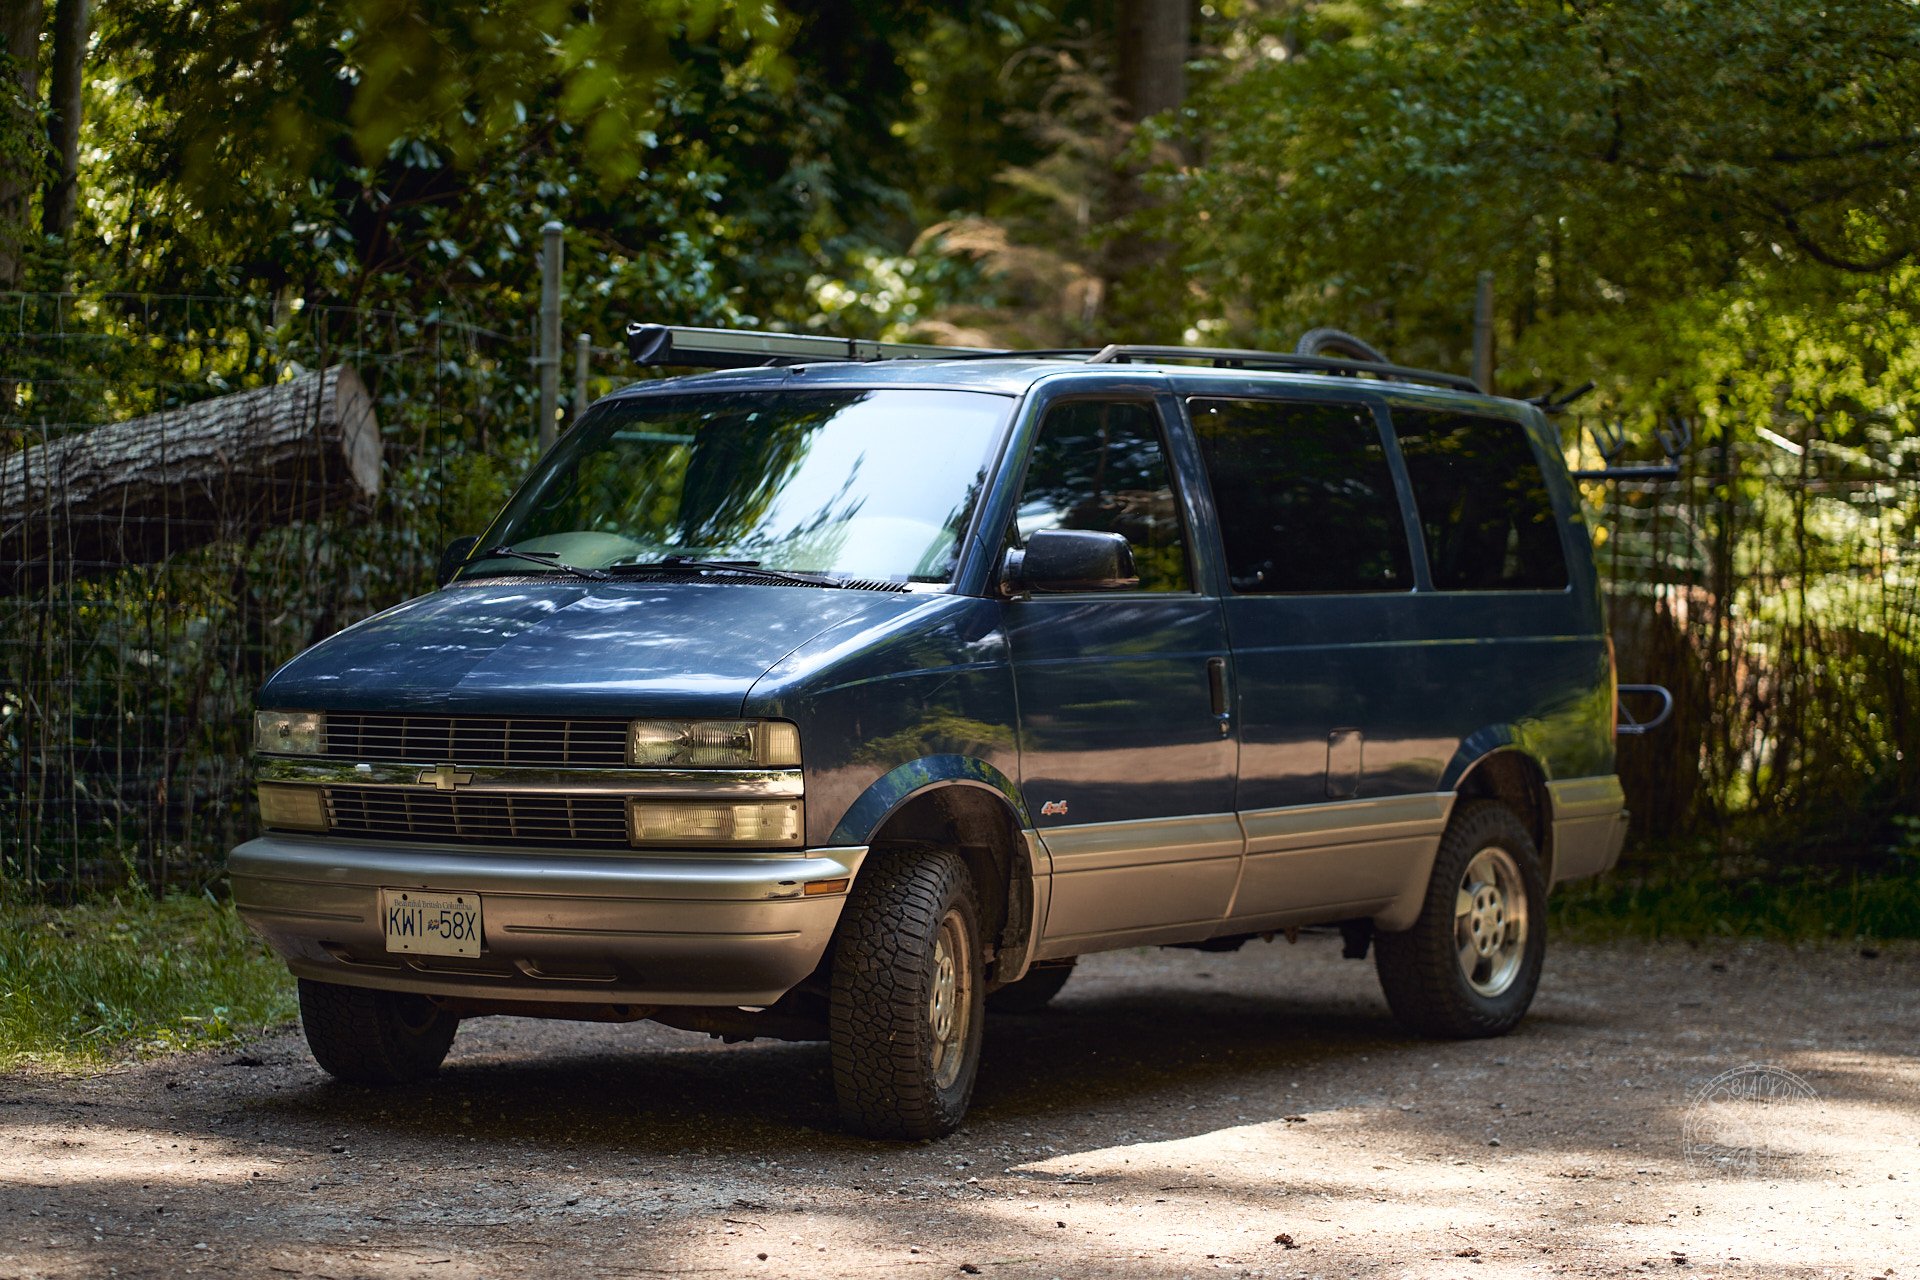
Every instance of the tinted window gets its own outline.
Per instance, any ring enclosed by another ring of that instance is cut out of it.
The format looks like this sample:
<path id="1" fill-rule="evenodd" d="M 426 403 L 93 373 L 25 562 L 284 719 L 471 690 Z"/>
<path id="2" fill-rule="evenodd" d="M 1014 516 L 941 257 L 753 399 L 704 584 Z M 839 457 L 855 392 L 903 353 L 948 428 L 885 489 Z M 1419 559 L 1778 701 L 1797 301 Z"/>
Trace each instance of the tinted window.
<path id="1" fill-rule="evenodd" d="M 1233 590 L 1242 593 L 1374 592 L 1411 589 L 1412 575 L 1406 535 L 1390 469 L 1374 418 L 1365 407 L 1347 404 L 1196 399 L 1188 402 L 1213 488 Z"/>
<path id="2" fill-rule="evenodd" d="M 1393 419 L 1419 511 L 1434 587 L 1443 590 L 1542 590 L 1563 588 L 1568 583 L 1560 532 L 1538 465 L 1521 423 L 1438 411 L 1395 409 Z"/>
<path id="3" fill-rule="evenodd" d="M 1128 538 L 1143 591 L 1182 591 L 1190 589 L 1183 529 L 1163 447 L 1157 413 L 1149 404 L 1121 402 L 1072 402 L 1052 409 L 1042 424 L 1028 470 L 1016 518 L 1016 536 L 1021 545 L 1036 531 L 1053 528 L 1120 533 Z"/>

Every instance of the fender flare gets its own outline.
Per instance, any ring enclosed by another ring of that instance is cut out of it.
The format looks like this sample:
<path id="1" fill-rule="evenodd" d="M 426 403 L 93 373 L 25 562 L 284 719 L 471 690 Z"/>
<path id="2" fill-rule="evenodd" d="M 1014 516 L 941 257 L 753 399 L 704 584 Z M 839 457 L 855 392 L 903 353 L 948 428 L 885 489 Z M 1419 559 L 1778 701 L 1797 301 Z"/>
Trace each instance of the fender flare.
<path id="1" fill-rule="evenodd" d="M 1455 791 L 1464 777 L 1491 756 L 1508 751 L 1518 751 L 1539 768 L 1539 762 L 1535 754 L 1527 750 L 1520 734 L 1510 725 L 1501 724 L 1483 727 L 1464 738 L 1442 771 L 1438 789 L 1442 791 Z"/>
<path id="2" fill-rule="evenodd" d="M 1051 866 L 1049 857 L 1037 836 L 1018 788 L 999 768 L 977 758 L 955 754 L 924 757 L 895 767 L 868 787 L 840 820 L 828 842 L 833 845 L 868 845 L 896 812 L 931 792 L 959 787 L 988 792 L 1003 804 L 1014 822 L 1017 836 L 1006 872 L 1008 929 L 1002 932 L 1007 942 L 994 966 L 997 984 L 1012 982 L 1025 974 L 1035 951 L 1050 900 Z M 1020 924 L 1011 928 L 1016 915 Z"/>
<path id="3" fill-rule="evenodd" d="M 897 766 L 870 785 L 840 819 L 826 844 L 837 846 L 870 844 L 871 838 L 898 809 L 926 791 L 945 786 L 968 786 L 993 791 L 1009 805 L 1022 832 L 1034 828 L 1018 789 L 1004 773 L 987 762 L 968 756 L 950 754 L 925 757 Z"/>

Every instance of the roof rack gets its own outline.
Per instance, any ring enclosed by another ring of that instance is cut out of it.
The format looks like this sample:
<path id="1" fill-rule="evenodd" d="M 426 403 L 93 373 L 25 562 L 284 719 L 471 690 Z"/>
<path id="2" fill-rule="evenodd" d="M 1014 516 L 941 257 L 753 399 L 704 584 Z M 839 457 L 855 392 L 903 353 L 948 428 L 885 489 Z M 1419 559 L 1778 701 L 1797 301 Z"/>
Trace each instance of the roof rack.
<path id="1" fill-rule="evenodd" d="M 1086 348 L 1037 350 L 938 346 L 750 330 L 635 323 L 628 324 L 626 333 L 630 354 L 639 365 L 739 368 L 814 362 L 860 362 L 907 359 L 947 360 L 1004 357 L 1081 359 L 1089 364 L 1115 364 L 1142 361 L 1201 360 L 1223 368 L 1249 368 L 1381 378 L 1475 392 L 1481 390 L 1469 377 L 1375 361 L 1230 348 L 1113 344 L 1097 350 Z"/>
<path id="2" fill-rule="evenodd" d="M 639 364 L 649 366 L 674 365 L 713 368 L 737 368 L 809 362 L 854 362 L 896 359 L 934 359 L 1006 355 L 1012 352 L 981 348 L 895 343 L 762 331 L 636 323 L 628 324 L 626 334 L 630 355 Z"/>
<path id="3" fill-rule="evenodd" d="M 1249 368 L 1355 376 L 1367 374 L 1390 380 L 1419 383 L 1479 393 L 1481 388 L 1469 377 L 1381 362 L 1231 348 L 1113 344 L 1090 356 L 1087 363 L 1127 363 L 1139 360 L 1203 360 L 1222 368 Z"/>

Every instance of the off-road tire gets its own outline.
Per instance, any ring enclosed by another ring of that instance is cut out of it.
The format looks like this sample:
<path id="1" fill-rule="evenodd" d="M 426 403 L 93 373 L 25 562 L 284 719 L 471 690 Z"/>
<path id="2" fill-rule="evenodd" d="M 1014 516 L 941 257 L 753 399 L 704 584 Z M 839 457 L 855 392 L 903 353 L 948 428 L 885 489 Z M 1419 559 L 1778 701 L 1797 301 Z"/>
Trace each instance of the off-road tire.
<path id="1" fill-rule="evenodd" d="M 1377 973 L 1394 1016 L 1407 1027 L 1427 1037 L 1460 1039 L 1496 1036 L 1508 1032 L 1523 1019 L 1537 988 L 1545 956 L 1546 882 L 1535 845 L 1523 822 L 1508 808 L 1493 801 L 1471 801 L 1458 806 L 1441 841 L 1421 913 L 1412 928 L 1396 933 L 1377 933 L 1374 938 Z M 1463 968 L 1456 930 L 1462 882 L 1474 860 L 1487 850 L 1504 851 L 1524 886 L 1524 935 L 1517 950 L 1517 968 L 1505 989 L 1491 996 L 1475 989 Z"/>
<path id="2" fill-rule="evenodd" d="M 965 1114 L 977 1072 L 984 1019 L 979 913 L 970 874 L 958 854 L 938 849 L 873 855 L 863 869 L 844 912 L 834 946 L 829 1033 L 835 1091 L 842 1122 L 852 1131 L 875 1138 L 930 1139 L 952 1132 Z M 932 1004 L 940 985 L 935 957 L 944 929 L 953 972 L 952 997 L 943 1008 L 963 1022 L 941 1041 Z"/>
<path id="3" fill-rule="evenodd" d="M 458 1027 L 459 1018 L 438 1008 L 425 997 L 301 979 L 298 984 L 302 1024 L 313 1057 L 327 1073 L 345 1082 L 367 1085 L 387 1085 L 417 1082 L 434 1076 L 446 1057 Z"/>
<path id="4" fill-rule="evenodd" d="M 1076 961 L 1035 964 L 1022 978 L 989 994 L 986 999 L 987 1010 L 994 1013 L 1024 1015 L 1040 1013 L 1060 991 L 1071 977 Z"/>

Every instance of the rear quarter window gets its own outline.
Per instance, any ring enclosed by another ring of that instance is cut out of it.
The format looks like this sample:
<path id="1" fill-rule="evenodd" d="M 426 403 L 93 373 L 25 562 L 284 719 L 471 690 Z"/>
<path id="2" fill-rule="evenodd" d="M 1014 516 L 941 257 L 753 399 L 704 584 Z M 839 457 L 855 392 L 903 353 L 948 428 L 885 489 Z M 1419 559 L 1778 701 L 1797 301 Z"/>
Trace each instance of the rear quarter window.
<path id="1" fill-rule="evenodd" d="M 1567 587 L 1568 576 L 1561 530 L 1539 465 L 1522 424 L 1513 420 L 1437 410 L 1395 408 L 1391 415 L 1414 495 L 1434 588 L 1442 591 L 1557 590 Z"/>

